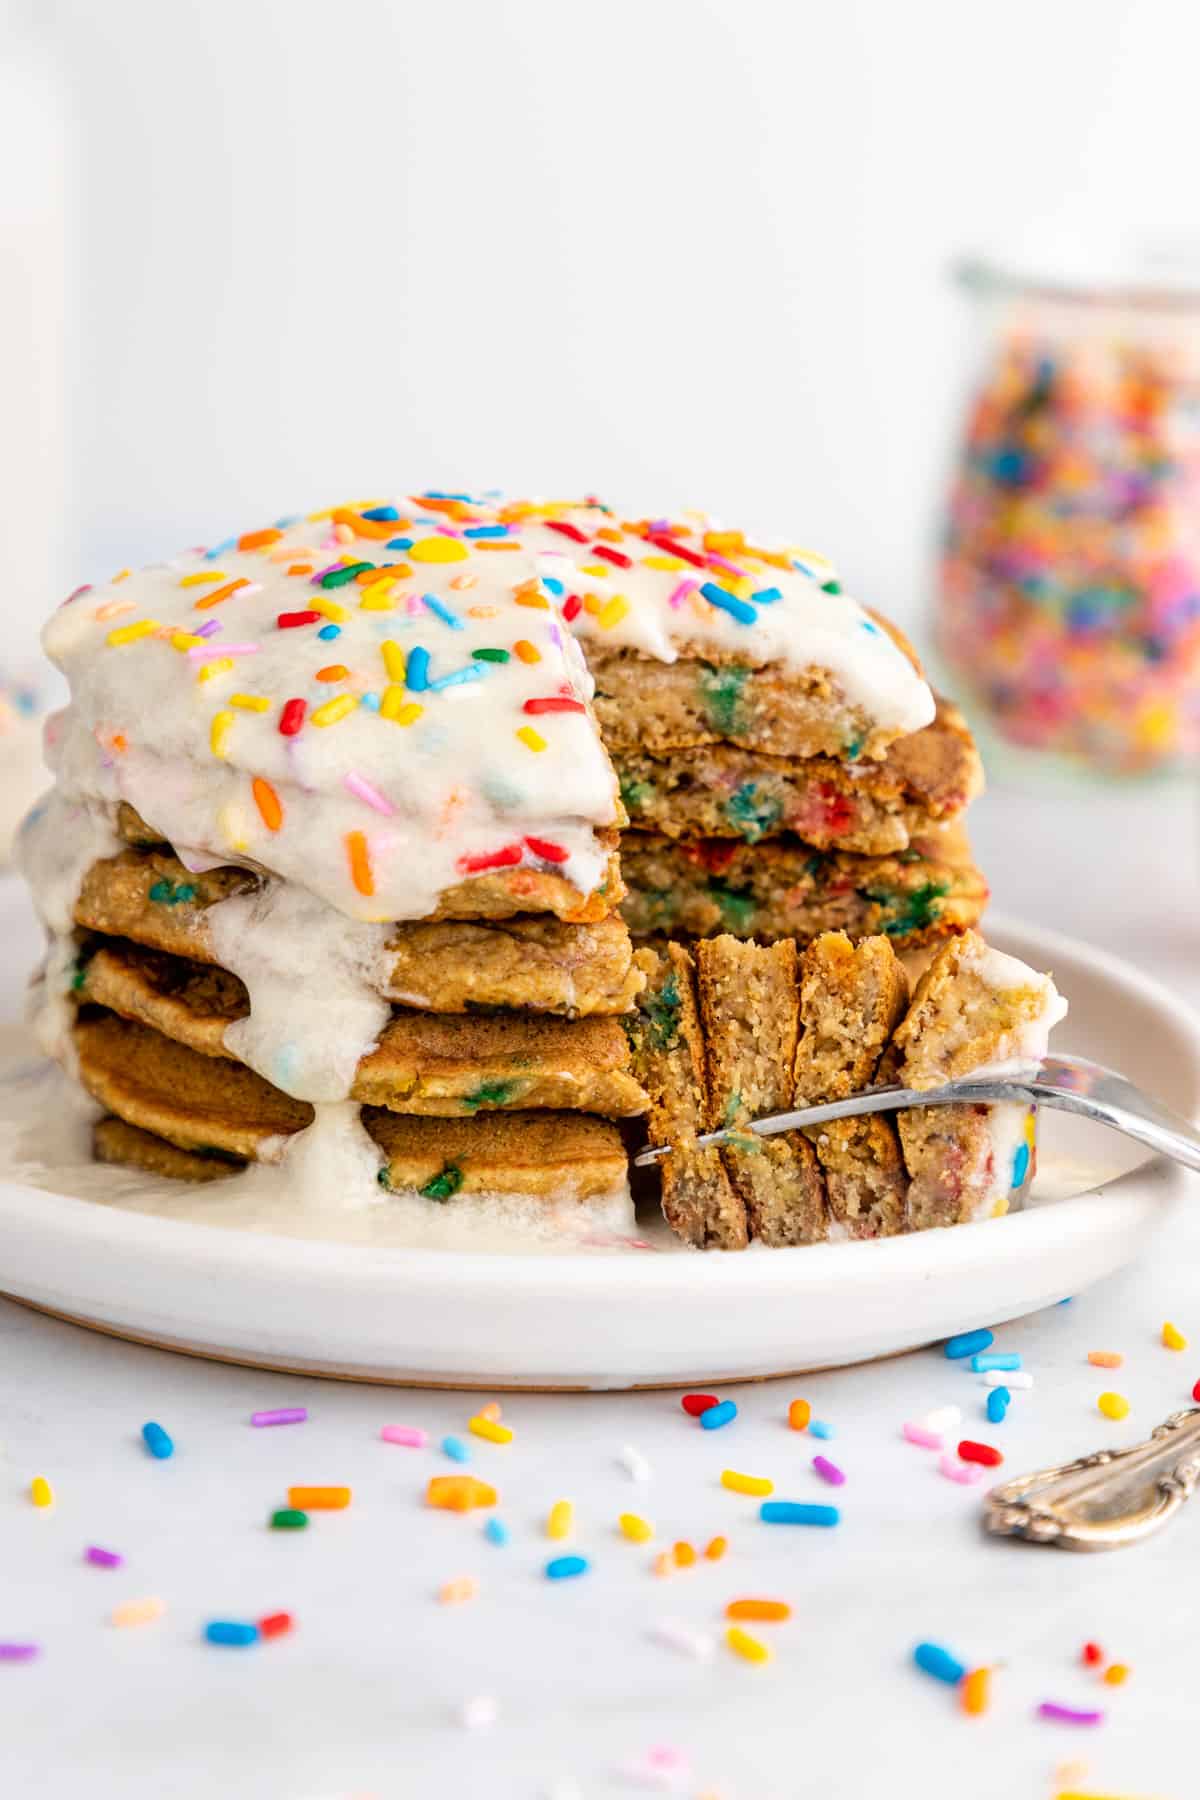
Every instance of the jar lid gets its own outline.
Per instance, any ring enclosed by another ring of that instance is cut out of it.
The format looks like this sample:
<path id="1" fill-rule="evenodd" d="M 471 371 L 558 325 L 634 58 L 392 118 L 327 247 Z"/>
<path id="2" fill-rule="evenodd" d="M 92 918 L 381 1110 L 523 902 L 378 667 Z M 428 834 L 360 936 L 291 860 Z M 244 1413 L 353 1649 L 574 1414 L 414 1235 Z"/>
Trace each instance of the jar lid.
<path id="1" fill-rule="evenodd" d="M 1056 235 L 1053 240 L 987 248 L 964 256 L 955 264 L 955 277 L 971 291 L 987 294 L 1024 294 L 1081 303 L 1189 308 L 1200 307 L 1200 238 L 1151 240 L 1135 243 L 1079 238 L 1075 240 Z"/>

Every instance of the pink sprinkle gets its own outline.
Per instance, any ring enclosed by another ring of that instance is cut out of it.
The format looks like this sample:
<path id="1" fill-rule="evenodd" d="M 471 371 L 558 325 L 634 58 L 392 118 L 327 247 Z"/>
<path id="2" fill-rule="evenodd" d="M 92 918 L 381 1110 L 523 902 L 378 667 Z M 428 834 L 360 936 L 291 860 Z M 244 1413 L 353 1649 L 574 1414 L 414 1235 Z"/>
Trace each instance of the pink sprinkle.
<path id="1" fill-rule="evenodd" d="M 124 1559 L 122 1555 L 93 1545 L 86 1548 L 85 1553 L 85 1560 L 91 1565 L 104 1568 L 117 1568 L 123 1565 Z"/>
<path id="2" fill-rule="evenodd" d="M 923 1448 L 934 1449 L 942 1449 L 944 1441 L 942 1435 L 930 1430 L 914 1421 L 908 1421 L 902 1425 L 902 1435 L 908 1441 Z"/>
<path id="3" fill-rule="evenodd" d="M 1093 1726 L 1101 1724 L 1106 1716 L 1102 1710 L 1083 1710 L 1070 1708 L 1053 1702 L 1041 1702 L 1036 1709 L 1037 1716 L 1044 1719 L 1078 1725 Z"/>
<path id="4" fill-rule="evenodd" d="M 320 586 L 325 576 L 344 566 L 344 558 L 339 556 L 337 560 L 323 569 L 316 572 L 310 579 L 310 585 Z M 326 540 L 328 548 L 338 541 L 338 539 Z"/>
<path id="5" fill-rule="evenodd" d="M 459 531 L 448 525 L 443 523 L 436 526 L 436 531 L 441 534 L 453 538 L 458 538 L 460 535 Z"/>
<path id="6" fill-rule="evenodd" d="M 735 564 L 715 553 L 709 553 L 706 559 L 710 567 L 723 570 L 738 578 L 742 578 L 746 572 Z"/>
<path id="7" fill-rule="evenodd" d="M 690 594 L 699 588 L 700 584 L 696 579 L 687 578 L 680 581 L 669 596 L 669 603 L 671 607 L 677 609 Z"/>
<path id="8" fill-rule="evenodd" d="M 204 638 L 209 638 L 220 633 L 222 629 L 221 621 L 216 618 L 211 618 L 195 628 L 192 634 Z"/>
<path id="9" fill-rule="evenodd" d="M 290 1407 L 256 1412 L 251 1415 L 251 1424 L 255 1427 L 265 1427 L 304 1422 L 308 1416 L 306 1407 Z"/>
<path id="10" fill-rule="evenodd" d="M 982 1465 L 968 1462 L 960 1462 L 953 1454 L 947 1453 L 941 1457 L 939 1465 L 941 1473 L 948 1478 L 964 1485 L 970 1485 L 982 1479 L 985 1471 Z"/>
<path id="11" fill-rule="evenodd" d="M 384 1425 L 380 1434 L 383 1441 L 394 1444 L 409 1447 L 425 1447 L 429 1440 L 427 1432 L 420 1428 L 397 1425 Z"/>
<path id="12" fill-rule="evenodd" d="M 222 642 L 214 645 L 197 645 L 188 649 L 187 656 L 190 662 L 206 662 L 220 657 L 249 655 L 259 652 L 260 646 L 256 643 L 231 644 Z"/>
<path id="13" fill-rule="evenodd" d="M 392 803 L 383 794 L 361 775 L 354 771 L 350 771 L 343 777 L 343 783 L 347 790 L 362 800 L 378 812 L 387 816 L 393 816 L 396 810 Z"/>
<path id="14" fill-rule="evenodd" d="M 40 1653 L 40 1646 L 33 1643 L 8 1642 L 0 1642 L 0 1662 L 12 1662 L 16 1663 L 33 1661 Z"/>
<path id="15" fill-rule="evenodd" d="M 821 1455 L 815 1455 L 812 1460 L 812 1467 L 829 1485 L 840 1486 L 845 1484 L 846 1477 L 843 1471 L 833 1462 Z"/>
<path id="16" fill-rule="evenodd" d="M 408 594 L 406 602 L 406 610 L 410 616 L 423 612 L 421 597 L 414 594 Z"/>

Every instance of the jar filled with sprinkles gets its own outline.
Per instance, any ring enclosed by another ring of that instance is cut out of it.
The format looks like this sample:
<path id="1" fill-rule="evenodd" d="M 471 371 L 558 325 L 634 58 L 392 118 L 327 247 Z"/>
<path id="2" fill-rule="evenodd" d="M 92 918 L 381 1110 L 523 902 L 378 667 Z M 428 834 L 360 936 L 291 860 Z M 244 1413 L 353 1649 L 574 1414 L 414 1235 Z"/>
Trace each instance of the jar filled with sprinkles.
<path id="1" fill-rule="evenodd" d="M 1024 276 L 973 263 L 961 272 L 978 315 L 981 351 L 950 494 L 941 554 L 937 623 L 938 644 L 964 699 L 987 712 L 1001 737 L 1024 747 L 1058 752 L 1105 772 L 1140 772 L 1186 764 L 1200 755 L 1200 265 L 1184 279 L 1142 270 L 1089 278 Z"/>

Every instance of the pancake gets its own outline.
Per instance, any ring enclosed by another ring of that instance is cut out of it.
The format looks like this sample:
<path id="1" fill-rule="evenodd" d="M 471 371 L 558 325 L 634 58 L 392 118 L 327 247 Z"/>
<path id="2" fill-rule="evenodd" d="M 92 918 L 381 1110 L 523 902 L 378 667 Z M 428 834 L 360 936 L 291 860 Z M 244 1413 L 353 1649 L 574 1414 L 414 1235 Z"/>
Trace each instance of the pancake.
<path id="1" fill-rule="evenodd" d="M 916 839 L 907 851 L 878 858 L 816 851 L 794 838 L 770 838 L 754 846 L 714 837 L 684 843 L 656 834 L 626 832 L 621 857 L 630 895 L 621 909 L 634 937 L 655 937 L 660 934 L 705 937 L 724 932 L 768 942 L 790 937 L 804 944 L 825 930 L 845 930 L 852 939 L 883 933 L 899 948 L 910 949 L 951 936 L 977 923 L 989 894 L 961 826 L 951 825 Z"/>
<path id="2" fill-rule="evenodd" d="M 527 1015 L 441 1016 L 398 1010 L 384 1030 L 377 1047 L 360 1062 L 349 1098 L 403 1112 L 448 1116 L 522 1107 L 576 1109 L 620 1118 L 644 1111 L 647 1098 L 631 1073 L 628 1042 L 617 1019 L 599 1017 L 572 1021 Z M 249 1016 L 249 1003 L 244 984 L 224 970 L 151 951 L 118 940 L 100 943 L 82 963 L 76 998 L 107 1009 L 208 1057 L 235 1059 L 224 1041 L 227 1027 Z"/>

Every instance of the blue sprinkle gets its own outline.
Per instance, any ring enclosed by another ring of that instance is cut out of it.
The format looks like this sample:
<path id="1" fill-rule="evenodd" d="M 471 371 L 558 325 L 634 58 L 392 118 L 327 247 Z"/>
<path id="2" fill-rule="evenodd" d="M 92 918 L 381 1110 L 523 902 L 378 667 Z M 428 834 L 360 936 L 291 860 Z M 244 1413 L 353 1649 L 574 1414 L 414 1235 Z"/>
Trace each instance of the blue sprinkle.
<path id="1" fill-rule="evenodd" d="M 205 551 L 204 555 L 206 560 L 214 560 L 237 547 L 238 537 L 233 537 Z"/>
<path id="2" fill-rule="evenodd" d="M 826 1422 L 811 1420 L 807 1428 L 810 1435 L 823 1439 L 831 1439 L 836 1435 L 835 1428 Z"/>
<path id="3" fill-rule="evenodd" d="M 484 1527 L 484 1536 L 493 1544 L 499 1546 L 507 1545 L 510 1535 L 508 1529 L 499 1518 L 491 1517 L 487 1521 Z"/>
<path id="4" fill-rule="evenodd" d="M 874 622 L 868 619 L 864 619 L 859 622 L 859 629 L 871 635 L 882 636 L 880 629 Z"/>
<path id="5" fill-rule="evenodd" d="M 464 493 L 456 493 L 437 490 L 422 490 L 420 499 L 452 501 L 467 503 L 471 503 L 471 495 Z"/>
<path id="6" fill-rule="evenodd" d="M 966 1668 L 948 1649 L 936 1644 L 924 1642 L 914 1647 L 913 1658 L 915 1665 L 925 1673 L 949 1685 L 957 1685 L 965 1676 Z"/>
<path id="7" fill-rule="evenodd" d="M 782 592 L 778 587 L 772 586 L 754 592 L 752 596 L 754 602 L 760 605 L 777 602 L 782 599 Z"/>
<path id="8" fill-rule="evenodd" d="M 389 522 L 398 521 L 400 514 L 394 506 L 387 505 L 365 510 L 361 516 L 366 520 L 377 522 Z"/>
<path id="9" fill-rule="evenodd" d="M 484 667 L 477 663 L 472 663 L 426 684 L 429 692 L 436 692 L 452 686 L 483 679 L 485 672 Z"/>
<path id="10" fill-rule="evenodd" d="M 572 1578 L 587 1573 L 590 1566 L 586 1558 L 576 1555 L 568 1555 L 553 1559 L 545 1565 L 545 1576 L 552 1581 Z"/>
<path id="11" fill-rule="evenodd" d="M 832 1527 L 840 1523 L 840 1510 L 834 1506 L 786 1501 L 764 1501 L 760 1507 L 760 1519 L 767 1523 Z"/>
<path id="12" fill-rule="evenodd" d="M 380 696 L 374 692 L 366 692 L 361 697 L 361 704 L 369 710 L 373 712 L 378 712 L 381 704 Z"/>
<path id="13" fill-rule="evenodd" d="M 464 629 L 463 621 L 452 609 L 447 606 L 435 595 L 427 593 L 422 596 L 423 604 L 447 625 L 452 629 L 460 631 Z"/>
<path id="14" fill-rule="evenodd" d="M 407 551 L 411 549 L 414 540 L 406 537 L 398 537 L 387 541 L 385 548 L 403 551 Z"/>
<path id="15" fill-rule="evenodd" d="M 733 1420 L 737 1415 L 737 1405 L 732 1401 L 723 1401 L 701 1413 L 699 1419 L 701 1427 L 706 1430 L 713 1430 L 721 1428 Z"/>
<path id="16" fill-rule="evenodd" d="M 338 638 L 341 634 L 341 627 L 332 623 L 326 625 L 319 630 L 317 635 L 320 639 L 328 641 Z"/>
<path id="17" fill-rule="evenodd" d="M 988 1329 L 979 1329 L 952 1337 L 944 1344 L 944 1354 L 948 1359 L 961 1359 L 989 1349 L 994 1341 L 994 1334 Z"/>
<path id="18" fill-rule="evenodd" d="M 452 1460 L 461 1463 L 468 1463 L 471 1459 L 471 1451 L 464 1441 L 454 1436 L 447 1436 L 442 1441 L 440 1446 L 444 1454 Z"/>
<path id="19" fill-rule="evenodd" d="M 1006 1354 L 973 1355 L 971 1359 L 971 1367 L 974 1372 L 981 1373 L 994 1370 L 1001 1371 L 1013 1371 L 1022 1369 L 1022 1358 L 1020 1354 L 1010 1353 Z"/>
<path id="20" fill-rule="evenodd" d="M 174 1449 L 173 1440 L 161 1425 L 155 1422 L 148 1422 L 142 1426 L 142 1436 L 147 1448 L 156 1459 L 165 1460 L 172 1456 Z"/>
<path id="21" fill-rule="evenodd" d="M 1030 1149 L 1027 1143 L 1021 1142 L 1014 1157 L 1011 1186 L 1015 1188 L 1022 1187 L 1028 1175 L 1030 1160 Z"/>
<path id="22" fill-rule="evenodd" d="M 557 578 L 549 576 L 541 576 L 541 585 L 547 589 L 557 597 L 562 595 L 565 591 L 565 584 Z"/>
<path id="23" fill-rule="evenodd" d="M 742 624 L 751 625 L 757 622 L 757 612 L 755 608 L 713 582 L 702 583 L 700 592 L 712 605 L 727 612 Z"/>
<path id="24" fill-rule="evenodd" d="M 503 524 L 495 524 L 466 528 L 462 535 L 468 539 L 482 539 L 503 537 L 508 535 L 509 527 Z"/>
<path id="25" fill-rule="evenodd" d="M 418 645 L 408 652 L 406 667 L 406 687 L 412 692 L 422 692 L 427 690 L 429 686 L 428 672 L 430 660 L 429 651 Z"/>
<path id="26" fill-rule="evenodd" d="M 214 1644 L 240 1646 L 249 1646 L 259 1639 L 259 1629 L 255 1624 L 230 1621 L 212 1621 L 205 1626 L 204 1635 L 207 1641 Z"/>
<path id="27" fill-rule="evenodd" d="M 988 1395 L 986 1409 L 988 1421 L 994 1424 L 1003 1422 L 1005 1418 L 1011 1398 L 1010 1391 L 1005 1387 L 998 1387 L 991 1390 Z"/>

